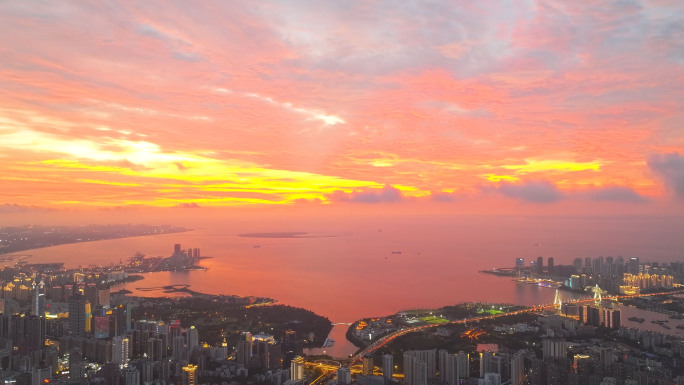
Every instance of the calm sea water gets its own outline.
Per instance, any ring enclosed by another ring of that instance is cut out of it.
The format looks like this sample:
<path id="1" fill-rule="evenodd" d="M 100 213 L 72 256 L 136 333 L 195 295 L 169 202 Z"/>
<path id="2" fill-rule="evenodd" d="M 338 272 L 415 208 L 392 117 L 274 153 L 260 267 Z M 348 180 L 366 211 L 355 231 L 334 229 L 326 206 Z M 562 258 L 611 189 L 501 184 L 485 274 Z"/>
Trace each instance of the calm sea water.
<path id="1" fill-rule="evenodd" d="M 141 292 L 136 289 L 187 283 L 193 290 L 207 293 L 263 296 L 276 299 L 281 303 L 309 309 L 336 322 L 350 322 L 363 317 L 386 315 L 408 308 L 431 308 L 469 301 L 501 302 L 528 305 L 553 302 L 554 290 L 515 282 L 510 279 L 477 273 L 483 269 L 512 266 L 515 258 L 555 257 L 555 264 L 571 264 L 575 257 L 621 256 L 660 261 L 683 260 L 684 238 L 679 236 L 682 220 L 677 218 L 569 218 L 481 217 L 399 217 L 393 218 L 321 223 L 308 222 L 239 224 L 228 222 L 183 233 L 73 244 L 29 251 L 31 262 L 66 262 L 68 266 L 114 264 L 125 261 L 138 251 L 150 256 L 169 256 L 177 242 L 184 248 L 199 247 L 203 256 L 212 257 L 201 262 L 206 271 L 148 273 L 144 280 L 122 286 L 138 295 L 155 296 L 162 292 Z M 250 238 L 237 236 L 242 233 L 273 231 L 309 232 L 307 238 Z M 342 335 L 343 325 L 332 332 Z M 338 344 L 343 341 L 335 334 Z"/>

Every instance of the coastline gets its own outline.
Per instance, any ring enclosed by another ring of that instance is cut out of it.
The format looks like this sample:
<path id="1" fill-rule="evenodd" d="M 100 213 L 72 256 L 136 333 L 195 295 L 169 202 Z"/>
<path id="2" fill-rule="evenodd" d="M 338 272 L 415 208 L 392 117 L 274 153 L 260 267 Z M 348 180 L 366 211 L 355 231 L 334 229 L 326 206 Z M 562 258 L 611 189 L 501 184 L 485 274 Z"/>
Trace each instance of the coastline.
<path id="1" fill-rule="evenodd" d="M 117 240 L 142 237 L 164 235 L 183 233 L 198 230 L 193 228 L 183 228 L 180 230 L 176 230 L 160 233 L 131 235 L 116 237 L 77 241 L 70 241 L 62 243 L 41 246 L 15 250 L 7 252 L 0 251 L 0 257 L 7 256 L 12 256 L 16 254 L 16 256 L 23 256 L 28 258 L 31 255 L 24 253 L 34 250 L 40 250 L 48 248 L 68 245 L 85 244 L 103 241 L 113 240 Z M 4 262 L 13 262 L 12 260 Z"/>

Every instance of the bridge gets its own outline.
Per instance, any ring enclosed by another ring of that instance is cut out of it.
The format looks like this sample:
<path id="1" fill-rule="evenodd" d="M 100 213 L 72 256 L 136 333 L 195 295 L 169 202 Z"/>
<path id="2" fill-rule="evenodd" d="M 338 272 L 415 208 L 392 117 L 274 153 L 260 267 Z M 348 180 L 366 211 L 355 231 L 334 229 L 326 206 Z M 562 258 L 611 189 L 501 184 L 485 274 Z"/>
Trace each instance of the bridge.
<path id="1" fill-rule="evenodd" d="M 407 334 L 441 326 L 452 324 L 463 324 L 498 318 L 530 312 L 543 311 L 548 308 L 549 310 L 557 308 L 557 303 L 551 303 L 542 305 L 534 306 L 521 310 L 492 315 L 481 316 L 452 321 L 448 323 L 421 325 L 402 329 L 389 334 L 368 345 L 365 349 L 361 351 L 351 358 L 349 365 L 350 367 L 362 359 L 363 355 L 368 353 L 372 353 L 381 348 L 393 340 Z M 654 293 L 629 295 L 601 296 L 598 297 L 603 300 L 624 299 L 650 296 L 681 293 L 684 292 L 684 289 L 682 290 Z M 596 295 L 591 298 L 581 299 L 568 301 L 567 303 L 580 304 L 585 303 L 596 302 Z M 559 302 L 557 297 L 553 302 Z"/>

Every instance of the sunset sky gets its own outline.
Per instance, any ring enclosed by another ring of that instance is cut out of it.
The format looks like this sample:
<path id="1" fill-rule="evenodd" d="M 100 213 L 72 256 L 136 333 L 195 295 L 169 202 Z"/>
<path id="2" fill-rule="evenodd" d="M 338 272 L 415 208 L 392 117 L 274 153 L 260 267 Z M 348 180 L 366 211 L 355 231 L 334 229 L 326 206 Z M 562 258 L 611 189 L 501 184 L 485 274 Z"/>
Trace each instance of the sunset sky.
<path id="1" fill-rule="evenodd" d="M 74 2 L 0 1 L 0 212 L 89 208 L 250 206 L 255 207 L 372 207 L 387 211 L 403 206 L 472 213 L 570 212 L 666 214 L 684 214 L 684 2 L 680 0 L 492 1 L 190 1 Z"/>

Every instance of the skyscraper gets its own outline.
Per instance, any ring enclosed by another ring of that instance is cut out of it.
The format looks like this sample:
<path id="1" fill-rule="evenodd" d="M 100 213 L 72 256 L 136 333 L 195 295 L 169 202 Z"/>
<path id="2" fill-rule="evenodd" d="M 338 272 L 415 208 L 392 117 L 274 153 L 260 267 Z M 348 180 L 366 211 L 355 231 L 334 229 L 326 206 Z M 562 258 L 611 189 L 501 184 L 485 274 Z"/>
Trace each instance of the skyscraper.
<path id="1" fill-rule="evenodd" d="M 240 336 L 240 339 L 237 346 L 237 362 L 244 366 L 248 366 L 250 359 L 252 355 L 253 345 L 253 337 L 251 333 L 247 332 L 243 332 Z"/>
<path id="2" fill-rule="evenodd" d="M 115 364 L 123 365 L 127 363 L 129 358 L 129 339 L 125 336 L 117 336 L 112 339 L 112 362 L 117 363 Z"/>
<path id="3" fill-rule="evenodd" d="M 187 332 L 188 340 L 188 348 L 191 349 L 195 348 L 199 346 L 199 342 L 198 331 L 195 327 L 196 326 L 190 326 L 190 327 Z"/>
<path id="4" fill-rule="evenodd" d="M 342 367 L 337 370 L 337 384 L 340 385 L 347 385 L 351 383 L 351 373 L 349 368 L 347 367 Z"/>
<path id="5" fill-rule="evenodd" d="M 537 259 L 537 267 L 536 265 L 537 271 L 540 274 L 544 273 L 543 272 L 543 259 L 540 255 Z"/>
<path id="6" fill-rule="evenodd" d="M 362 362 L 362 374 L 366 376 L 368 376 L 373 375 L 373 371 L 374 365 L 373 360 L 373 356 L 371 353 L 367 353 L 363 355 Z"/>
<path id="7" fill-rule="evenodd" d="M 84 296 L 80 294 L 76 294 L 69 297 L 69 324 L 70 334 L 73 336 L 84 336 L 86 331 L 86 301 Z"/>
<path id="8" fill-rule="evenodd" d="M 393 356 L 390 354 L 386 354 L 382 356 L 383 375 L 386 380 L 392 380 L 393 376 Z"/>
<path id="9" fill-rule="evenodd" d="M 298 356 L 291 360 L 290 375 L 290 379 L 296 381 L 304 379 L 304 368 L 305 362 L 303 357 Z"/>
<path id="10" fill-rule="evenodd" d="M 404 352 L 403 360 L 404 368 L 404 385 L 426 385 L 431 380 L 436 378 L 436 350 L 432 350 L 422 350 L 408 351 Z"/>

